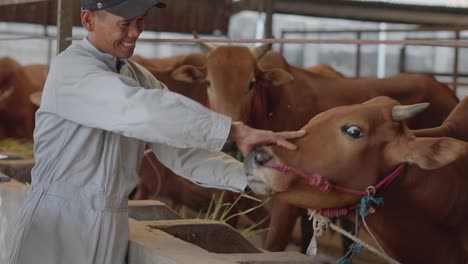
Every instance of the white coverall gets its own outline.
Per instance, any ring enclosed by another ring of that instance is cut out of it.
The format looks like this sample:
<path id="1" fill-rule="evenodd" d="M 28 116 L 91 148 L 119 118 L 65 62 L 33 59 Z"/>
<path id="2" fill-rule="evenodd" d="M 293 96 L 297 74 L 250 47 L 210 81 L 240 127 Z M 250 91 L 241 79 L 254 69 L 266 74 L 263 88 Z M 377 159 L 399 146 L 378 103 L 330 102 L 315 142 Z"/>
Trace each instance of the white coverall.
<path id="1" fill-rule="evenodd" d="M 36 126 L 34 134 L 36 163 L 32 172 L 32 186 L 19 215 L 10 260 L 10 264 L 105 264 L 125 263 L 128 239 L 127 197 L 137 183 L 137 173 L 144 151 L 145 143 L 149 144 L 160 161 L 175 172 L 204 187 L 227 189 L 239 192 L 243 191 L 247 184 L 242 164 L 230 157 L 218 151 L 226 141 L 230 128 L 230 118 L 211 111 L 194 101 L 168 90 L 145 69 L 133 62 L 125 60 L 119 74 L 116 58 L 97 50 L 85 37 L 79 45 L 73 45 L 56 57 L 52 63 L 45 87 L 40 108 L 36 114 Z"/>

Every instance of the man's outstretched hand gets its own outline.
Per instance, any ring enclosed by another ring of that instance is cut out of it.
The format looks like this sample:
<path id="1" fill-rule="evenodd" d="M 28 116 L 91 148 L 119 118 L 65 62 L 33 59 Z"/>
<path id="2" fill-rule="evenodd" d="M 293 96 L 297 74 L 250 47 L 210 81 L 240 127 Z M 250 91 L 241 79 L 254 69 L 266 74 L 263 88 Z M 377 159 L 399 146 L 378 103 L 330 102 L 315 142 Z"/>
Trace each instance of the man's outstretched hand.
<path id="1" fill-rule="evenodd" d="M 265 145 L 276 145 L 284 147 L 288 149 L 294 150 L 298 147 L 287 140 L 292 139 L 299 138 L 305 135 L 307 133 L 303 130 L 295 131 L 275 132 L 267 130 L 254 129 L 248 126 L 241 122 L 232 122 L 231 129 L 229 134 L 228 139 L 236 142 L 238 148 L 244 157 L 254 148 L 258 146 Z"/>

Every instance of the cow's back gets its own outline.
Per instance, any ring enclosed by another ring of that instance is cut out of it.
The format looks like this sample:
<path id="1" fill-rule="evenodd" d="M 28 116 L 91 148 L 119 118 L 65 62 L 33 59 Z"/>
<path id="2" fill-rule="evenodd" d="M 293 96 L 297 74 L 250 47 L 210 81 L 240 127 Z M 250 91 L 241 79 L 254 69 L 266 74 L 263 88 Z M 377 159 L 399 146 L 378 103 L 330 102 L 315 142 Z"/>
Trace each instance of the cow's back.
<path id="1" fill-rule="evenodd" d="M 252 123 L 259 128 L 272 129 L 278 131 L 286 129 L 297 129 L 306 124 L 311 117 L 334 107 L 361 103 L 377 96 L 388 96 L 404 104 L 412 104 L 424 102 L 432 103 L 427 111 L 409 122 L 410 127 L 414 129 L 437 127 L 443 122 L 457 104 L 458 100 L 453 92 L 446 86 L 436 81 L 432 76 L 420 74 L 401 74 L 382 79 L 372 78 L 332 78 L 308 71 L 304 69 L 283 63 L 276 58 L 269 67 L 274 67 L 278 65 L 292 75 L 294 79 L 289 83 L 279 87 L 263 87 L 258 89 L 264 101 L 265 110 L 255 108 L 253 112 L 255 116 Z"/>

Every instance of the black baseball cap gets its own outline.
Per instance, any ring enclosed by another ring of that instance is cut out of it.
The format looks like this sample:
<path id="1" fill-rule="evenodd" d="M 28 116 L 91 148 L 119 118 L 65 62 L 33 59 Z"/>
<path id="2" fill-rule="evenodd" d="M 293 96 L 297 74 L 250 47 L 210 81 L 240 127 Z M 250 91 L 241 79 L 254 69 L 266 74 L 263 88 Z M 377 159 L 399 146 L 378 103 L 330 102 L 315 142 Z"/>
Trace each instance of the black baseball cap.
<path id="1" fill-rule="evenodd" d="M 164 2 L 157 0 L 80 0 L 81 8 L 93 11 L 105 10 L 115 15 L 127 18 L 131 18 L 143 15 L 150 9 L 153 7 L 164 8 L 167 6 Z"/>

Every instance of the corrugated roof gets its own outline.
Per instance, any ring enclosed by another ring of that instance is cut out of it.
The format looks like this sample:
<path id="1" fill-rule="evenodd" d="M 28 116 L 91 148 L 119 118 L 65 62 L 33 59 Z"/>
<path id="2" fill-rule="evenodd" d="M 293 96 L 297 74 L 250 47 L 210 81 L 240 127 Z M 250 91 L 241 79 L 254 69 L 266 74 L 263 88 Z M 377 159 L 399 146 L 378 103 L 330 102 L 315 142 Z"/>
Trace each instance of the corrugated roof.
<path id="1" fill-rule="evenodd" d="M 167 2 L 167 8 L 163 9 L 153 8 L 149 14 L 146 21 L 146 30 L 175 32 L 190 33 L 195 30 L 201 34 L 212 34 L 215 30 L 225 35 L 228 29 L 229 15 L 226 11 L 224 1 L 216 0 L 175 0 Z M 44 2 L 2 6 L 0 9 L 0 21 L 11 22 L 19 22 L 55 25 L 57 14 L 57 1 L 48 1 Z M 68 0 L 73 2 L 75 12 L 73 14 L 73 24 L 76 26 L 81 26 L 79 0 Z"/>

